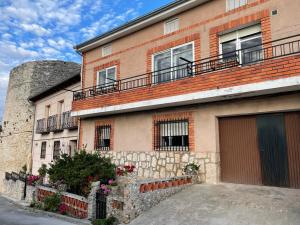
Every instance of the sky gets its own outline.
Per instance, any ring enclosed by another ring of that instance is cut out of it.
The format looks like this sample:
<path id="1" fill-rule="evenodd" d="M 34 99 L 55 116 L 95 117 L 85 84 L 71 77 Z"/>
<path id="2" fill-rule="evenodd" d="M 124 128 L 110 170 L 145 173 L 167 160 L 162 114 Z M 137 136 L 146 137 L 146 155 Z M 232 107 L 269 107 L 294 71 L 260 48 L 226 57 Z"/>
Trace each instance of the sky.
<path id="1" fill-rule="evenodd" d="M 174 0 L 79 0 L 0 0 L 0 122 L 2 117 L 4 109 L 5 98 L 10 70 L 21 63 L 34 60 L 53 59 L 78 62 L 81 62 L 80 56 L 73 50 L 73 46 L 110 30 L 148 12 L 160 7 L 173 1 Z"/>

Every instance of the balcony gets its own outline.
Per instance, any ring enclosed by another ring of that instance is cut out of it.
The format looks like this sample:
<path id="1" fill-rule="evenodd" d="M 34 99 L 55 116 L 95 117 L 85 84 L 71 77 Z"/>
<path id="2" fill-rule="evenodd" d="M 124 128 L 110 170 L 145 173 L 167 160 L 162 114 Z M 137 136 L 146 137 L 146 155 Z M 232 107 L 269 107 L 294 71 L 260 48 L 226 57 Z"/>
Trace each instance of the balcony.
<path id="1" fill-rule="evenodd" d="M 50 132 L 50 130 L 47 123 L 47 119 L 44 118 L 44 119 L 37 120 L 37 122 L 36 133 L 41 134 L 45 134 Z"/>
<path id="2" fill-rule="evenodd" d="M 86 111 L 90 109 L 101 108 L 137 102 L 148 101 L 165 97 L 175 96 L 203 91 L 214 90 L 264 81 L 266 81 L 300 75 L 299 66 L 300 58 L 296 55 L 300 53 L 300 35 L 293 36 L 266 43 L 246 49 L 239 50 L 225 55 L 219 55 L 192 62 L 187 61 L 182 65 L 127 78 L 118 80 L 105 85 L 89 87 L 73 93 L 73 107 L 74 115 L 78 116 L 87 115 Z M 108 112 L 108 108 L 102 111 Z M 77 112 L 82 110 L 82 114 Z M 89 114 L 97 114 L 93 112 Z"/>
<path id="3" fill-rule="evenodd" d="M 37 124 L 36 133 L 42 134 L 46 134 L 52 132 L 61 132 L 65 129 L 71 130 L 79 128 L 78 127 L 78 119 L 75 117 L 71 117 L 71 113 L 70 111 L 60 114 L 49 116 L 46 120 L 45 118 L 43 119 L 37 120 Z"/>
<path id="4" fill-rule="evenodd" d="M 69 112 L 64 112 L 62 115 L 63 120 L 62 125 L 64 129 L 68 129 L 70 130 L 77 129 L 78 127 L 78 118 L 74 117 L 71 116 L 71 111 L 67 111 Z"/>

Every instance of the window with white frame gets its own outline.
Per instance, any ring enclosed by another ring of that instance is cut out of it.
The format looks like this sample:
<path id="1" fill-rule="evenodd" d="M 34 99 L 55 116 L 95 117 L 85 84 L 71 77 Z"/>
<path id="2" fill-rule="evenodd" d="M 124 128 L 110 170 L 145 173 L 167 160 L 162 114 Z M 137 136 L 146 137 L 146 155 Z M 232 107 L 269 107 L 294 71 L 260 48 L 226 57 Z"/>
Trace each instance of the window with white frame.
<path id="1" fill-rule="evenodd" d="M 189 74 L 187 65 L 188 61 L 193 62 L 194 60 L 194 43 L 189 43 L 184 45 L 175 47 L 167 50 L 163 52 L 153 55 L 153 71 L 154 69 L 153 78 L 153 83 L 159 83 L 182 78 L 188 76 Z"/>
<path id="2" fill-rule="evenodd" d="M 101 85 L 113 84 L 116 79 L 116 66 L 112 66 L 114 67 L 111 67 L 104 69 L 100 71 L 98 71 L 97 76 L 97 85 Z"/>
<path id="3" fill-rule="evenodd" d="M 175 19 L 173 19 L 165 22 L 164 27 L 164 34 L 166 34 L 174 32 L 178 30 L 179 28 L 179 19 L 177 18 Z"/>
<path id="4" fill-rule="evenodd" d="M 240 7 L 247 4 L 248 2 L 248 0 L 226 0 L 226 10 L 229 11 Z"/>
<path id="5" fill-rule="evenodd" d="M 111 44 L 109 44 L 107 45 L 102 47 L 102 57 L 108 56 L 108 55 L 112 54 L 112 48 Z"/>
<path id="6" fill-rule="evenodd" d="M 227 60 L 236 59 L 242 64 L 250 63 L 261 60 L 263 56 L 262 47 L 262 42 L 261 29 L 260 25 L 255 25 L 235 31 L 222 35 L 221 34 L 219 38 L 220 42 L 220 51 L 222 58 Z"/>
<path id="7" fill-rule="evenodd" d="M 157 121 L 155 124 L 154 130 L 155 134 L 155 150 L 167 150 L 182 151 L 186 150 L 186 152 L 189 148 L 189 121 L 185 119 L 186 120 L 175 120 Z"/>
<path id="8" fill-rule="evenodd" d="M 41 150 L 40 157 L 41 159 L 45 159 L 46 155 L 46 152 L 47 142 L 42 142 L 41 145 Z"/>
<path id="9" fill-rule="evenodd" d="M 60 157 L 60 153 L 61 149 L 60 145 L 60 141 L 54 141 L 53 154 L 53 158 L 54 160 L 58 160 Z"/>

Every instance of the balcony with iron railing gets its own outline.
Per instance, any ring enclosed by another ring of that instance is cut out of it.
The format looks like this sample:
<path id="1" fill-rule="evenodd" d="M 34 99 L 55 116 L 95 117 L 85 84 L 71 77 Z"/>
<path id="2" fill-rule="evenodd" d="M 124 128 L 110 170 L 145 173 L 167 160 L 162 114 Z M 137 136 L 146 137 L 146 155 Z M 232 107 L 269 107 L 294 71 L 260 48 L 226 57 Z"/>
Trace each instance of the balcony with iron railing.
<path id="1" fill-rule="evenodd" d="M 149 100 L 157 98 L 201 91 L 233 86 L 240 84 L 254 83 L 263 80 L 270 80 L 298 73 L 300 59 L 298 55 L 300 52 L 300 34 L 265 43 L 245 49 L 238 50 L 234 52 L 228 53 L 191 62 L 181 57 L 186 63 L 182 65 L 127 78 L 118 80 L 102 85 L 95 86 L 82 89 L 73 93 L 73 111 L 88 109 L 145 100 Z M 137 89 L 133 92 L 129 90 Z"/>
<path id="2" fill-rule="evenodd" d="M 45 134 L 51 132 L 61 132 L 65 129 L 71 130 L 79 128 L 78 127 L 78 120 L 76 117 L 72 117 L 70 111 L 55 115 L 53 115 L 43 119 L 37 120 L 37 122 L 36 133 L 43 134 Z"/>

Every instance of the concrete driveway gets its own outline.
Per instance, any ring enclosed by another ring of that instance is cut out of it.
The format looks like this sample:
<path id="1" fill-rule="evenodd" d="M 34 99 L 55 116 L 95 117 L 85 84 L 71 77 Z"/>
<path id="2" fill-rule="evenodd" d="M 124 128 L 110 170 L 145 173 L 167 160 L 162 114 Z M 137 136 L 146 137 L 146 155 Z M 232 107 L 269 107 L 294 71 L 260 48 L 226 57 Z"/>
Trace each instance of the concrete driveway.
<path id="1" fill-rule="evenodd" d="M 31 212 L 27 210 L 25 210 L 8 201 L 4 198 L 0 196 L 0 225 L 74 225 L 74 223 L 67 222 L 59 219 L 47 216 L 47 215 L 48 214 Z"/>
<path id="2" fill-rule="evenodd" d="M 195 185 L 181 192 L 162 202 L 130 223 L 130 225 L 300 225 L 300 190 L 292 189 L 268 187 L 230 184 L 208 185 Z"/>

